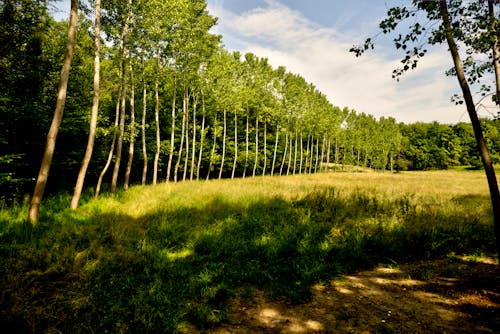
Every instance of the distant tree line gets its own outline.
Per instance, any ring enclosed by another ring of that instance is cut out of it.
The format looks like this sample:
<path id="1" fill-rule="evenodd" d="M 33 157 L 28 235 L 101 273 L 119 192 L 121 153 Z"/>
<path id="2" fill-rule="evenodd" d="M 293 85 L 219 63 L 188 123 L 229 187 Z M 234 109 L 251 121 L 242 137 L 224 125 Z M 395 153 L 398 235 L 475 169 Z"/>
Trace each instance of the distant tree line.
<path id="1" fill-rule="evenodd" d="M 265 59 L 252 54 L 229 53 L 220 43 L 220 37 L 210 32 L 217 20 L 206 11 L 206 0 L 146 1 L 117 0 L 103 2 L 99 108 L 96 143 L 85 181 L 86 188 L 98 195 L 100 188 L 114 192 L 119 187 L 128 188 L 130 184 L 150 184 L 188 180 L 314 173 L 339 169 L 344 164 L 390 171 L 440 169 L 460 165 L 481 166 L 471 125 L 464 123 L 449 125 L 434 123 L 399 124 L 391 117 L 376 118 L 367 114 L 335 106 L 313 85 L 299 75 L 288 72 L 284 67 L 273 68 Z M 6 0 L 0 3 L 0 189 L 0 201 L 11 202 L 32 190 L 44 147 L 44 143 L 54 108 L 60 66 L 66 43 L 68 22 L 56 22 L 47 11 L 47 1 Z M 85 150 L 93 99 L 94 35 L 92 16 L 94 2 L 88 2 L 79 17 L 77 38 L 68 85 L 67 101 L 48 184 L 48 192 L 70 191 L 74 186 Z M 499 121 L 483 119 L 482 124 L 495 163 L 500 161 Z"/>

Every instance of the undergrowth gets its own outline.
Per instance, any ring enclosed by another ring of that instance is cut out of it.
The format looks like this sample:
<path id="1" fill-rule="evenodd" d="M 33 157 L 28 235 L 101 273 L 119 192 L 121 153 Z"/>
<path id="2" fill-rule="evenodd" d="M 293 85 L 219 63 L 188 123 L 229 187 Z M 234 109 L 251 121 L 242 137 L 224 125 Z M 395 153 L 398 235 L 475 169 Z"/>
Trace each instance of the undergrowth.
<path id="1" fill-rule="evenodd" d="M 0 212 L 0 327 L 10 333 L 45 332 L 83 333 L 165 333 L 186 332 L 193 325 L 202 330 L 226 322 L 228 301 L 240 290 L 249 298 L 253 288 L 263 289 L 270 298 L 284 298 L 293 304 L 309 301 L 312 285 L 330 280 L 341 274 L 383 263 L 394 263 L 439 257 L 453 252 L 457 254 L 488 253 L 495 249 L 487 196 L 478 195 L 454 196 L 451 200 L 406 193 L 388 194 L 340 187 L 320 186 L 295 194 L 256 190 L 235 190 L 228 181 L 221 183 L 193 183 L 175 188 L 161 187 L 136 187 L 115 197 L 90 200 L 75 212 L 65 209 L 70 198 L 63 196 L 47 200 L 40 224 L 35 228 L 24 221 L 25 203 Z M 156 202 L 148 202 L 146 198 L 154 198 Z"/>

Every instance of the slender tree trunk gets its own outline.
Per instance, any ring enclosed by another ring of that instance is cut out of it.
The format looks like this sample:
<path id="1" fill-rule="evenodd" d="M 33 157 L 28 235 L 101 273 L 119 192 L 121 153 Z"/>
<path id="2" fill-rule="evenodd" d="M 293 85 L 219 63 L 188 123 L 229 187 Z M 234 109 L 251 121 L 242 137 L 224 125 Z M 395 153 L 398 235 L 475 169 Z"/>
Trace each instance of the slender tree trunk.
<path id="1" fill-rule="evenodd" d="M 153 179 L 152 181 L 153 185 L 157 184 L 158 176 L 158 169 L 159 159 L 161 147 L 160 128 L 159 113 L 159 86 L 158 77 L 156 77 L 155 82 L 155 117 L 156 143 L 156 147 L 153 168 Z"/>
<path id="2" fill-rule="evenodd" d="M 300 153 L 299 170 L 299 174 L 302 174 L 303 162 L 303 155 L 304 157 L 303 150 L 303 135 L 301 130 L 300 135 Z"/>
<path id="3" fill-rule="evenodd" d="M 86 149 L 77 180 L 70 206 L 71 209 L 77 209 L 83 187 L 86 174 L 92 155 L 95 139 L 97 124 L 99 104 L 100 67 L 100 0 L 96 0 L 95 4 L 94 45 L 94 67 L 93 90 L 93 98 L 90 124 L 88 140 Z"/>
<path id="4" fill-rule="evenodd" d="M 494 221 L 494 228 L 496 240 L 497 256 L 500 256 L 500 194 L 494 168 L 490 156 L 482 131 L 468 83 L 465 76 L 461 59 L 452 32 L 452 27 L 449 16 L 446 1 L 440 1 L 441 15 L 443 19 L 443 23 L 446 37 L 451 55 L 453 59 L 458 81 L 461 88 L 469 116 L 470 117 L 476 140 L 481 156 L 488 183 L 492 205 Z"/>
<path id="5" fill-rule="evenodd" d="M 186 104 L 186 108 L 185 133 L 185 144 L 186 148 L 185 152 L 184 163 L 183 176 L 182 180 L 185 181 L 187 173 L 189 157 L 189 108 L 190 94 L 188 90 L 188 92 Z"/>
<path id="6" fill-rule="evenodd" d="M 293 141 L 293 136 L 291 133 L 289 136 L 289 157 L 288 162 L 286 175 L 288 176 L 290 172 L 292 160 Z"/>
<path id="7" fill-rule="evenodd" d="M 129 22 L 131 15 L 131 0 L 128 0 L 128 12 L 126 20 L 124 24 L 120 41 L 120 65 L 121 93 L 120 119 L 119 126 L 119 131 L 116 148 L 115 157 L 115 162 L 113 170 L 110 192 L 114 195 L 116 192 L 117 184 L 122 155 L 124 131 L 125 131 L 125 123 L 126 101 L 126 68 L 125 64 L 126 60 L 126 42 L 129 30 Z"/>
<path id="8" fill-rule="evenodd" d="M 331 144 L 331 140 L 329 136 L 327 137 L 327 146 L 326 159 L 327 159 L 325 168 L 325 172 L 329 172 L 330 162 L 330 158 Z"/>
<path id="9" fill-rule="evenodd" d="M 285 148 L 283 154 L 282 161 L 280 167 L 280 171 L 279 175 L 282 176 L 283 172 L 283 169 L 286 163 L 286 159 L 288 147 L 288 138 L 289 136 L 288 129 L 287 127 L 285 134 Z"/>
<path id="10" fill-rule="evenodd" d="M 227 115 L 226 109 L 224 109 L 223 114 L 223 148 L 222 153 L 221 164 L 218 178 L 221 179 L 223 171 L 225 159 L 226 144 L 227 124 L 227 120 L 226 113 Z"/>
<path id="11" fill-rule="evenodd" d="M 249 155 L 249 113 L 248 106 L 247 104 L 246 123 L 246 134 L 245 153 L 245 163 L 243 173 L 243 178 L 245 178 L 248 165 Z"/>
<path id="12" fill-rule="evenodd" d="M 320 172 L 323 172 L 324 158 L 325 154 L 325 150 L 326 134 L 324 134 L 323 137 L 321 147 L 321 153 L 319 169 Z"/>
<path id="13" fill-rule="evenodd" d="M 60 77 L 57 96 L 56 106 L 52 121 L 51 126 L 47 135 L 46 145 L 39 172 L 29 209 L 28 218 L 33 225 L 37 225 L 40 204 L 44 193 L 55 149 L 56 141 L 58 133 L 63 116 L 66 97 L 68 80 L 76 37 L 76 33 L 78 14 L 78 0 L 71 0 L 71 7 L 69 27 L 67 41 L 67 45 L 63 61 Z"/>
<path id="14" fill-rule="evenodd" d="M 316 147 L 316 155 L 315 162 L 314 173 L 316 174 L 318 169 L 319 155 L 319 137 L 317 138 Z"/>
<path id="15" fill-rule="evenodd" d="M 265 118 L 264 121 L 264 131 L 263 150 L 263 155 L 264 159 L 263 164 L 263 170 L 262 175 L 265 176 L 267 168 L 267 118 Z"/>
<path id="16" fill-rule="evenodd" d="M 232 170 L 231 179 L 234 179 L 237 164 L 238 150 L 238 142 L 237 131 L 238 127 L 237 120 L 237 112 L 235 108 L 234 113 L 234 157 L 233 166 Z"/>
<path id="17" fill-rule="evenodd" d="M 204 142 L 205 136 L 205 125 L 206 117 L 205 104 L 203 91 L 201 92 L 202 96 L 202 120 L 201 131 L 200 146 L 198 160 L 197 165 L 197 169 L 196 180 L 199 180 L 201 166 L 203 149 Z"/>
<path id="18" fill-rule="evenodd" d="M 296 128 L 295 132 L 295 136 L 294 153 L 293 170 L 293 175 L 297 174 L 296 173 L 297 160 L 298 146 L 298 131 Z"/>
<path id="19" fill-rule="evenodd" d="M 489 16 L 490 22 L 490 31 L 492 35 L 492 43 L 493 63 L 495 71 L 496 93 L 496 103 L 500 106 L 500 55 L 499 36 L 500 32 L 498 30 L 496 20 L 494 12 L 494 5 L 493 1 L 488 1 Z"/>
<path id="20" fill-rule="evenodd" d="M 146 141 L 146 124 L 147 102 L 147 88 L 145 75 L 145 71 L 144 54 L 142 56 L 142 76 L 143 92 L 142 111 L 141 130 L 142 144 L 143 162 L 142 181 L 142 185 L 145 185 L 147 180 L 148 158 L 147 152 Z"/>
<path id="21" fill-rule="evenodd" d="M 116 142 L 117 133 L 119 120 L 120 105 L 120 101 L 121 99 L 120 94 L 118 94 L 116 103 L 115 118 L 113 130 L 113 136 L 106 164 L 101 172 L 96 186 L 95 197 L 97 199 L 99 195 L 102 182 L 103 178 L 111 164 L 114 150 Z"/>
<path id="22" fill-rule="evenodd" d="M 184 134 L 186 122 L 187 104 L 187 94 L 185 84 L 184 82 L 183 106 L 183 113 L 181 131 L 181 141 L 178 153 L 178 156 L 176 164 L 174 170 L 174 182 L 177 182 L 178 178 L 178 172 L 182 156 L 184 141 Z"/>
<path id="23" fill-rule="evenodd" d="M 209 166 L 208 168 L 206 180 L 209 180 L 211 169 L 213 164 L 213 160 L 215 156 L 216 143 L 217 135 L 217 113 L 215 113 L 213 129 L 213 143 L 210 158 Z"/>
<path id="24" fill-rule="evenodd" d="M 192 182 L 194 175 L 195 162 L 196 146 L 196 134 L 197 136 L 196 122 L 197 103 L 198 103 L 196 96 L 193 102 L 193 127 L 192 148 L 191 166 L 190 171 L 190 179 Z"/>
<path id="25" fill-rule="evenodd" d="M 310 174 L 311 166 L 310 160 L 311 154 L 311 146 L 310 148 L 311 142 L 310 143 L 311 138 L 311 134 L 309 133 L 307 137 L 305 160 L 305 164 L 304 171 L 305 174 Z"/>
<path id="26" fill-rule="evenodd" d="M 130 97 L 130 131 L 129 154 L 125 173 L 124 182 L 124 190 L 128 190 L 130 181 L 130 177 L 133 160 L 135 144 L 135 89 L 134 84 L 133 67 L 131 62 L 129 67 L 130 71 L 131 88 Z"/>
<path id="27" fill-rule="evenodd" d="M 175 146 L 175 131 L 176 109 L 176 78 L 174 75 L 173 90 L 172 106 L 171 111 L 171 125 L 170 148 L 168 161 L 167 168 L 166 182 L 169 182 L 171 178 L 171 171 Z"/>
<path id="28" fill-rule="evenodd" d="M 275 138 L 275 142 L 273 154 L 273 158 L 271 170 L 271 176 L 275 175 L 274 174 L 275 166 L 277 155 L 277 151 L 279 140 L 279 125 L 277 125 L 276 128 Z"/>
<path id="29" fill-rule="evenodd" d="M 255 141 L 255 157 L 252 175 L 252 177 L 255 177 L 258 163 L 258 149 L 259 145 L 258 144 L 259 126 L 258 113 L 256 116 Z"/>

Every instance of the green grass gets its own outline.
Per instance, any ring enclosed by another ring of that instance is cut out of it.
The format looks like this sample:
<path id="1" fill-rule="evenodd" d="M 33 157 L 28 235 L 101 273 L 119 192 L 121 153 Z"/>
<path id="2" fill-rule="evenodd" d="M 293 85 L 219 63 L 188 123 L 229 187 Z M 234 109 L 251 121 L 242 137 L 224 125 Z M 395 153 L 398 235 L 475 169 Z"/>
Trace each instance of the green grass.
<path id="1" fill-rule="evenodd" d="M 269 298 L 284 298 L 293 303 L 306 302 L 311 296 L 311 285 L 326 282 L 341 274 L 383 263 L 391 264 L 455 254 L 488 254 L 494 251 L 493 227 L 486 182 L 481 171 L 454 171 L 389 174 L 385 173 L 335 173 L 310 176 L 271 177 L 203 182 L 191 182 L 132 188 L 128 192 L 95 200 L 88 199 L 77 211 L 68 211 L 70 197 L 64 196 L 52 198 L 43 203 L 40 225 L 35 228 L 25 222 L 26 203 L 0 211 L 0 283 L 3 288 L 0 297 L 0 325 L 9 332 L 122 333 L 134 332 L 169 333 L 182 332 L 194 325 L 202 330 L 227 321 L 227 304 L 238 293 L 251 300 L 254 288 L 263 289 Z"/>

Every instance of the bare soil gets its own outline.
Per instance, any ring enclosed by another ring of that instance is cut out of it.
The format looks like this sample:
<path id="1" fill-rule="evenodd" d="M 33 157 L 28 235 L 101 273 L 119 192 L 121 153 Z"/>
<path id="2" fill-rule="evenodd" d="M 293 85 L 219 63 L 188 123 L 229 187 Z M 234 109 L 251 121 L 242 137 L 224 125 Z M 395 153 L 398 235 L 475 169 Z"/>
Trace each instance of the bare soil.
<path id="1" fill-rule="evenodd" d="M 230 307 L 229 322 L 223 326 L 209 330 L 211 334 L 240 333 L 500 333 L 500 266 L 491 259 L 472 260 L 463 258 L 453 257 L 444 259 L 394 266 L 382 266 L 372 270 L 359 272 L 313 288 L 313 297 L 309 303 L 294 305 L 278 300 L 269 300 L 263 292 L 254 289 L 251 296 L 235 298 Z"/>

